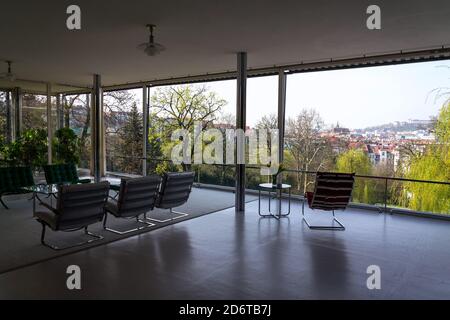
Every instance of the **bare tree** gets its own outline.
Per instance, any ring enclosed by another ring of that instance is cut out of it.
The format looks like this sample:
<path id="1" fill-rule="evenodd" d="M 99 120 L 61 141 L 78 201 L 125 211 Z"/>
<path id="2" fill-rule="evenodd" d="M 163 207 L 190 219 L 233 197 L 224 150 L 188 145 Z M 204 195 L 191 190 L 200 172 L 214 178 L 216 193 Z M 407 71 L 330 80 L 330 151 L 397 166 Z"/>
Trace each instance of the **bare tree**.
<path id="1" fill-rule="evenodd" d="M 266 144 L 268 154 L 271 154 L 272 150 L 272 142 L 270 132 L 270 130 L 279 128 L 278 127 L 278 118 L 276 114 L 272 113 L 273 114 L 265 115 L 256 123 L 255 128 L 258 130 L 265 130 L 267 134 L 266 136 L 267 138 Z"/>
<path id="2" fill-rule="evenodd" d="M 218 120 L 220 124 L 225 126 L 228 128 L 235 128 L 236 124 L 236 116 L 231 113 L 223 113 Z"/>
<path id="3" fill-rule="evenodd" d="M 296 117 L 288 119 L 286 129 L 286 136 L 285 141 L 287 150 L 290 152 L 295 162 L 296 169 L 305 171 L 312 170 L 322 170 L 330 159 L 331 151 L 329 143 L 324 139 L 320 137 L 320 131 L 324 125 L 323 121 L 318 113 L 313 109 L 303 109 Z M 305 172 L 303 175 L 303 184 L 301 181 L 300 174 L 297 172 L 297 187 L 300 192 L 302 183 L 303 185 L 303 191 L 306 192 L 307 188 L 311 181 L 308 182 L 308 176 Z"/>
<path id="4" fill-rule="evenodd" d="M 278 118 L 276 114 L 272 113 L 273 114 L 266 115 L 261 118 L 257 123 L 255 126 L 256 129 L 264 129 L 268 130 L 273 129 L 277 129 L 278 127 Z"/>

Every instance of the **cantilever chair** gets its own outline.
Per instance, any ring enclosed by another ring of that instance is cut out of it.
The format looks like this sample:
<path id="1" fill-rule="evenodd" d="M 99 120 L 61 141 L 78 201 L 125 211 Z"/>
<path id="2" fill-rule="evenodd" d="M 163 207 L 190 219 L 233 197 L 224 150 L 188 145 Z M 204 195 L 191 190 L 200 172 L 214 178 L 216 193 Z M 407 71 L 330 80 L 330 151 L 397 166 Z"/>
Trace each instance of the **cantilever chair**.
<path id="1" fill-rule="evenodd" d="M 161 177 L 157 175 L 143 177 L 132 179 L 122 179 L 118 196 L 118 199 L 112 198 L 107 203 L 105 207 L 105 214 L 103 224 L 103 228 L 108 231 L 118 234 L 125 234 L 143 229 L 149 227 L 156 225 L 145 221 L 147 212 L 153 210 L 161 181 Z M 108 212 L 117 218 L 131 219 L 135 218 L 137 223 L 143 224 L 142 226 L 123 231 L 116 230 L 106 226 Z M 139 219 L 140 214 L 144 214 L 144 220 Z"/>
<path id="2" fill-rule="evenodd" d="M 78 175 L 76 166 L 73 162 L 68 164 L 58 164 L 44 165 L 43 167 L 47 184 L 76 184 L 89 183 L 92 181 L 89 179 L 80 179 Z"/>
<path id="3" fill-rule="evenodd" d="M 104 207 L 107 200 L 109 189 L 109 183 L 105 181 L 100 183 L 75 185 L 61 185 L 58 189 L 57 205 L 56 209 L 44 202 L 39 203 L 50 211 L 44 211 L 36 212 L 35 216 L 42 225 L 41 243 L 46 246 L 56 250 L 60 250 L 90 243 L 94 241 L 103 239 L 103 237 L 92 233 L 88 231 L 88 226 L 95 223 L 102 221 L 104 213 Z M 94 238 L 87 241 L 62 248 L 49 244 L 45 240 L 46 227 L 50 227 L 53 231 L 74 231 L 84 229 L 85 234 Z"/>
<path id="4" fill-rule="evenodd" d="M 152 217 L 148 217 L 147 220 L 154 221 L 162 223 L 167 222 L 187 216 L 189 214 L 173 210 L 173 208 L 180 206 L 187 202 L 194 182 L 195 172 L 182 172 L 180 173 L 165 173 L 161 185 L 156 201 L 155 206 L 156 208 L 165 209 L 169 209 L 170 218 L 162 220 Z"/>
<path id="5" fill-rule="evenodd" d="M 35 186 L 31 167 L 0 167 L 0 202 L 5 209 L 9 209 L 5 203 L 2 198 L 3 195 L 16 194 L 21 194 L 33 192 L 25 188 Z"/>
<path id="6" fill-rule="evenodd" d="M 317 172 L 314 192 L 306 192 L 302 207 L 302 215 L 305 222 L 310 229 L 329 230 L 345 230 L 345 226 L 335 217 L 335 210 L 345 210 L 351 199 L 354 181 L 354 174 L 340 173 Z M 332 211 L 333 217 L 333 222 L 337 222 L 337 225 L 311 225 L 305 217 L 304 207 L 305 205 L 305 200 L 307 201 L 309 208 L 327 211 Z"/>

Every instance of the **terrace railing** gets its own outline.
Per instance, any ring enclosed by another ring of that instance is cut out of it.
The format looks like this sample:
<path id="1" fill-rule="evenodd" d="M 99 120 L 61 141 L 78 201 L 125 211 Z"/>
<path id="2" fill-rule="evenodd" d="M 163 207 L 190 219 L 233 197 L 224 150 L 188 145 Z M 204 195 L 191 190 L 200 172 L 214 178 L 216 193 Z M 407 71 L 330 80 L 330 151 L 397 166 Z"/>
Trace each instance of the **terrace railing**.
<path id="1" fill-rule="evenodd" d="M 450 216 L 450 205 L 439 210 L 418 208 L 410 207 L 408 202 L 411 195 L 405 185 L 410 184 L 432 185 L 442 190 L 444 195 L 442 201 L 446 201 L 445 195 L 448 195 L 447 202 L 450 201 L 450 182 L 446 181 L 439 181 L 412 179 L 397 177 L 362 175 L 356 174 L 355 188 L 353 195 L 352 204 L 377 209 L 381 212 L 406 211 L 412 213 L 421 213 L 442 214 Z M 235 182 L 234 178 L 235 170 L 235 165 L 217 164 L 203 164 L 190 166 L 196 172 L 195 183 L 214 185 L 228 187 L 233 187 Z M 283 180 L 293 186 L 292 193 L 302 199 L 305 190 L 312 191 L 314 184 L 316 171 L 290 169 L 283 171 Z M 270 177 L 260 175 L 261 166 L 247 165 L 247 189 L 257 190 L 259 183 L 271 181 Z M 143 159 L 147 159 L 147 174 L 154 173 L 156 167 L 158 163 L 167 163 L 172 165 L 172 161 L 168 159 L 142 158 L 121 157 L 123 162 L 123 158 L 132 158 L 128 161 L 135 161 L 141 163 Z M 141 172 L 123 172 L 129 174 L 141 174 Z M 108 157 L 110 163 L 115 163 L 114 158 Z M 426 198 L 427 193 L 420 196 Z M 114 169 L 120 169 L 116 164 Z M 138 171 L 142 169 L 142 165 Z"/>

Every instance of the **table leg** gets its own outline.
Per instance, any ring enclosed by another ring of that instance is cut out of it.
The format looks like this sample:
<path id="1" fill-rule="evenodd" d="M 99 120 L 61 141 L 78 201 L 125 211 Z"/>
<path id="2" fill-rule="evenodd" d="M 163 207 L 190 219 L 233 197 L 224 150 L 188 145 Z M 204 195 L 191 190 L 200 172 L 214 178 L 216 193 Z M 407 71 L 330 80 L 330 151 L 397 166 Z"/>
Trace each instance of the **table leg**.
<path id="1" fill-rule="evenodd" d="M 261 190 L 258 190 L 258 214 L 261 215 L 261 209 L 260 211 L 261 201 Z"/>
<path id="2" fill-rule="evenodd" d="M 32 196 L 33 200 L 33 216 L 35 215 L 36 211 L 36 192 L 33 192 L 33 198 Z"/>
<path id="3" fill-rule="evenodd" d="M 275 193 L 276 208 L 274 212 L 272 212 L 271 207 L 272 207 L 271 203 L 272 191 L 267 191 L 269 195 L 269 202 L 268 206 L 269 211 L 268 214 L 265 214 L 261 213 L 261 189 L 259 189 L 258 192 L 258 214 L 262 217 L 272 217 L 277 219 L 278 220 L 289 215 L 290 213 L 290 209 L 291 201 L 290 196 L 291 198 L 291 190 L 289 189 L 289 193 L 288 204 L 289 202 L 288 212 L 283 214 L 282 211 L 282 190 L 278 190 L 274 191 Z"/>
<path id="4" fill-rule="evenodd" d="M 277 190 L 278 202 L 278 209 L 277 207 L 278 214 L 279 219 L 282 215 L 281 214 L 282 198 L 282 192 L 280 189 L 278 192 Z"/>

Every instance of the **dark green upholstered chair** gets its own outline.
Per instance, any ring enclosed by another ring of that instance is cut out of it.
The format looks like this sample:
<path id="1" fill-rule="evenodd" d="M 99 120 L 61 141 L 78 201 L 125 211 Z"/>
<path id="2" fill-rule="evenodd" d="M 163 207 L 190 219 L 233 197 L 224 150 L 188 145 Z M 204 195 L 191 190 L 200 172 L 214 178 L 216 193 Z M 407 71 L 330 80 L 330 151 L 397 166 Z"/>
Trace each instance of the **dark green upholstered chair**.
<path id="1" fill-rule="evenodd" d="M 89 183 L 92 181 L 89 179 L 79 179 L 76 166 L 75 164 L 54 164 L 48 165 L 43 166 L 44 171 L 47 184 L 72 184 Z"/>
<path id="2" fill-rule="evenodd" d="M 19 167 L 0 167 L 0 201 L 4 208 L 8 209 L 7 205 L 6 205 L 2 199 L 2 195 L 18 194 L 28 193 L 32 192 L 23 188 L 34 186 L 35 185 L 31 168 L 29 167 Z"/>

